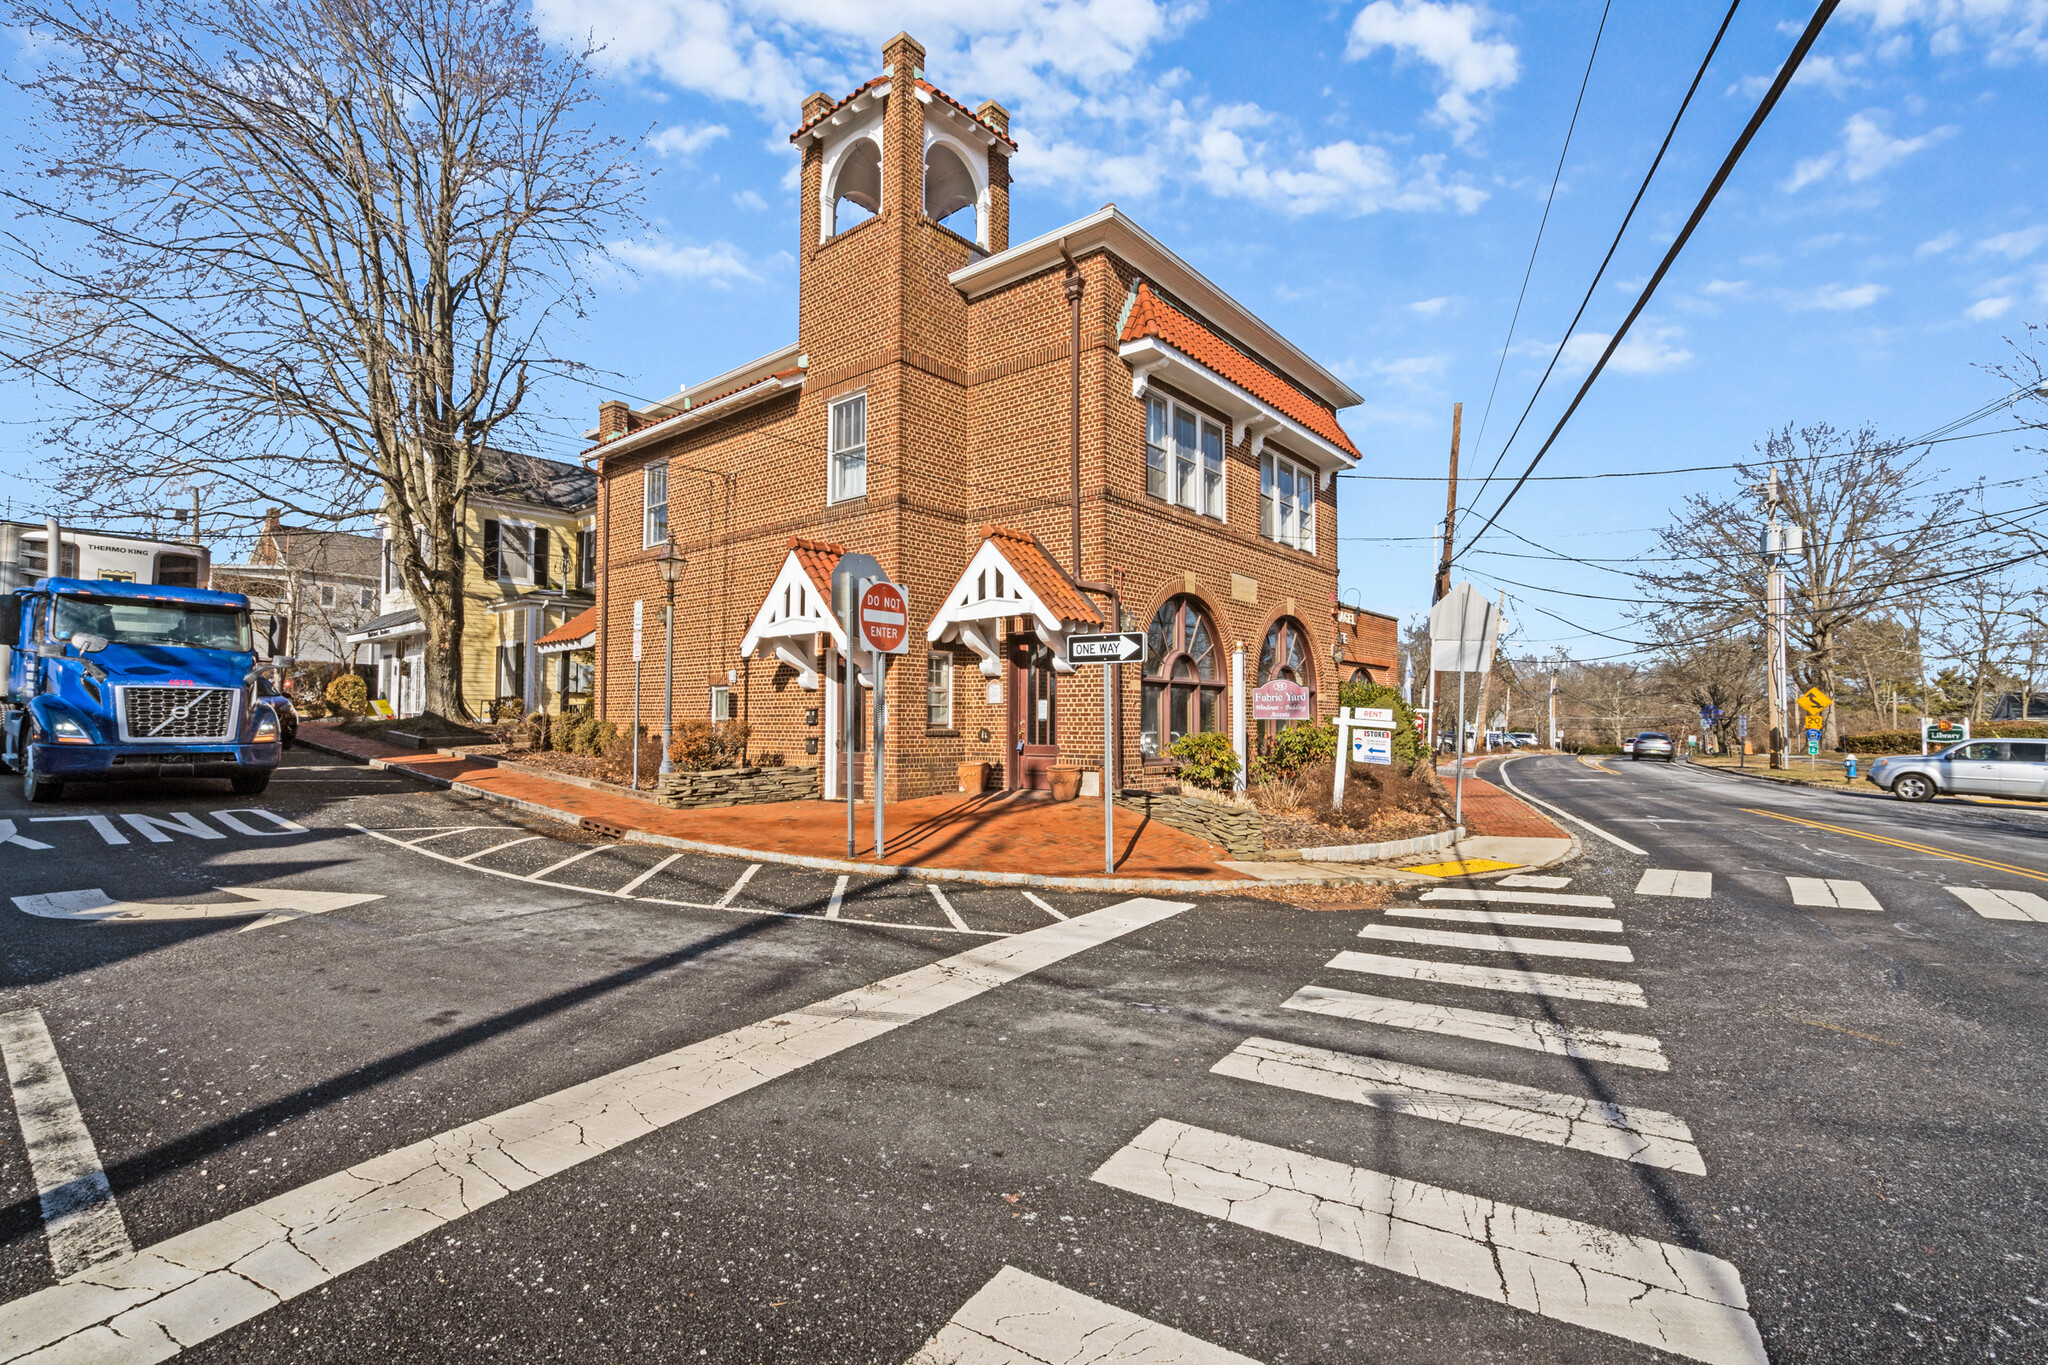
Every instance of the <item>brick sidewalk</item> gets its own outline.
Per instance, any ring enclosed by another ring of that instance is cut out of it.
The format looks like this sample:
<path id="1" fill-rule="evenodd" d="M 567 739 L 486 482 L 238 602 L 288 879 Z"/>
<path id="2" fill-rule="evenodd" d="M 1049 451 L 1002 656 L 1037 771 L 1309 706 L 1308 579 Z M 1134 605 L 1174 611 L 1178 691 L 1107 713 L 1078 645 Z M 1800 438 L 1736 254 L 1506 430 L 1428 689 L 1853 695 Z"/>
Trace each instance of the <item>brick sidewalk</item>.
<path id="1" fill-rule="evenodd" d="M 302 737 L 332 749 L 608 825 L 734 848 L 813 857 L 844 858 L 846 846 L 844 804 L 809 801 L 676 811 L 646 801 L 470 759 L 407 750 L 370 738 L 308 727 Z M 921 798 L 888 804 L 885 864 L 1065 876 L 1102 876 L 1103 814 L 1098 800 L 1055 802 L 1041 794 L 992 793 Z M 1203 840 L 1119 808 L 1115 809 L 1116 876 L 1235 881 L 1246 880 L 1220 864 L 1229 854 Z M 873 862 L 872 808 L 864 804 L 858 810 L 855 860 Z"/>
<path id="2" fill-rule="evenodd" d="M 1566 838 L 1570 836 L 1549 819 L 1511 794 L 1468 772 L 1463 784 L 1463 813 L 1465 826 L 1472 835 L 1525 838 Z M 1441 776 L 1447 788 L 1455 788 L 1455 771 Z"/>

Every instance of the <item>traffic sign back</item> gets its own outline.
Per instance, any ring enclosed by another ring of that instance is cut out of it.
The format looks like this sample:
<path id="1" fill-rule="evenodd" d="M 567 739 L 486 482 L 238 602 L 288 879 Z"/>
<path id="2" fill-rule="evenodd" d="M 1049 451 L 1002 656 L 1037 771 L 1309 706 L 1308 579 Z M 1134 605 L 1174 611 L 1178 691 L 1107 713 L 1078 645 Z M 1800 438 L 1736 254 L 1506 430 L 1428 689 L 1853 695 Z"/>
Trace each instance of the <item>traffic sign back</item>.
<path id="1" fill-rule="evenodd" d="M 879 653 L 898 654 L 908 652 L 908 621 L 907 602 L 901 589 L 893 583 L 877 582 L 868 585 L 861 594 L 859 601 L 859 626 L 861 635 L 868 646 Z"/>
<path id="2" fill-rule="evenodd" d="M 1134 661 L 1143 655 L 1145 636 L 1139 632 L 1116 632 L 1099 634 L 1071 636 L 1067 642 L 1067 658 L 1070 663 L 1122 663 Z"/>

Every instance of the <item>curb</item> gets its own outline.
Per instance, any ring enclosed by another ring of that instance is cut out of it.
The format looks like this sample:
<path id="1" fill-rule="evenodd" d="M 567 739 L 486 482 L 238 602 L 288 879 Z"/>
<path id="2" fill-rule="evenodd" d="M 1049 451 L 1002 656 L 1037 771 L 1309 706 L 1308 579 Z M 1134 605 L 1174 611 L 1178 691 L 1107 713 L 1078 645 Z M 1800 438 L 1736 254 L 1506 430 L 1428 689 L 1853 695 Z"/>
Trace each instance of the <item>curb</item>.
<path id="1" fill-rule="evenodd" d="M 1462 826 L 1435 834 L 1378 843 L 1305 848 L 1283 851 L 1302 861 L 1320 863 L 1335 862 L 1368 862 L 1429 852 L 1452 846 L 1467 835 L 1467 830 Z M 1292 860 L 1272 858 L 1277 850 L 1268 852 L 1268 860 Z"/>
<path id="2" fill-rule="evenodd" d="M 1079 891 L 1130 892 L 1170 892 L 1182 894 L 1231 894 L 1271 887 L 1332 885 L 1328 879 L 1311 877 L 1237 880 L 1225 883 L 1205 880 L 1127 877 L 1080 877 L 867 863 L 850 860 L 756 850 L 685 839 L 639 830 L 627 830 L 624 841 L 818 871 L 857 873 L 861 875 Z M 299 741 L 304 747 L 387 771 L 395 771 L 432 786 L 453 790 L 458 784 L 451 779 L 410 769 L 401 762 L 364 757 L 306 739 L 302 730 Z M 571 826 L 581 826 L 582 817 L 528 800 L 461 783 L 465 795 L 502 804 Z M 1392 879 L 1360 873 L 1356 881 L 1366 883 Z"/>

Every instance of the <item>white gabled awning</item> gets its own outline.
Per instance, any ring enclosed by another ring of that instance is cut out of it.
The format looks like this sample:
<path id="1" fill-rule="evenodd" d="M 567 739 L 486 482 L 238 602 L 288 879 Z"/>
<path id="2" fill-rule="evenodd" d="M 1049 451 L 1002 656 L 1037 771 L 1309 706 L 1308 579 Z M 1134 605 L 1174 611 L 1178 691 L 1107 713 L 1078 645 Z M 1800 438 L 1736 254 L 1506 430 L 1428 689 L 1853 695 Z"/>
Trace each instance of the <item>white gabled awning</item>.
<path id="1" fill-rule="evenodd" d="M 844 552 L 843 547 L 793 536 L 785 560 L 743 638 L 740 650 L 742 657 L 753 657 L 759 652 L 766 652 L 797 671 L 801 688 L 815 691 L 819 685 L 816 662 L 819 636 L 824 636 L 833 649 L 844 650 L 844 634 L 830 610 L 830 572 Z"/>
<path id="2" fill-rule="evenodd" d="M 1029 533 L 984 526 L 984 538 L 927 629 L 928 643 L 963 643 L 979 657 L 979 672 L 990 678 L 1000 677 L 999 621 L 1006 616 L 1028 616 L 1034 621 L 1041 639 L 1054 651 L 1056 672 L 1072 672 L 1064 657 L 1064 638 L 1074 626 L 1100 628 L 1104 619 Z"/>

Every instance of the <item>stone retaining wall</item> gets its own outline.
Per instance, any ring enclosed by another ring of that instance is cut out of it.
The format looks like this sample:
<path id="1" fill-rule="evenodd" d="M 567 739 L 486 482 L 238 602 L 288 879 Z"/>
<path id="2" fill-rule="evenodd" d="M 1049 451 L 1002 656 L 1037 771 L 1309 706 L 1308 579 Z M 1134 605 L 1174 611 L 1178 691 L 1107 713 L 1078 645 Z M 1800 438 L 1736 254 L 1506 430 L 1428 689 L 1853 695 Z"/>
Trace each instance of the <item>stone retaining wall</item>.
<path id="1" fill-rule="evenodd" d="M 1116 797 L 1117 804 L 1172 827 L 1223 847 L 1234 859 L 1255 861 L 1267 858 L 1262 816 L 1255 808 L 1224 805 L 1203 799 L 1125 788 Z"/>
<path id="2" fill-rule="evenodd" d="M 691 809 L 816 799 L 821 795 L 820 770 L 816 765 L 773 768 L 749 767 L 726 769 L 678 771 L 660 781 L 656 796 L 662 806 Z"/>

